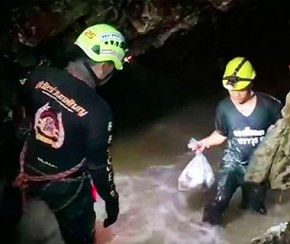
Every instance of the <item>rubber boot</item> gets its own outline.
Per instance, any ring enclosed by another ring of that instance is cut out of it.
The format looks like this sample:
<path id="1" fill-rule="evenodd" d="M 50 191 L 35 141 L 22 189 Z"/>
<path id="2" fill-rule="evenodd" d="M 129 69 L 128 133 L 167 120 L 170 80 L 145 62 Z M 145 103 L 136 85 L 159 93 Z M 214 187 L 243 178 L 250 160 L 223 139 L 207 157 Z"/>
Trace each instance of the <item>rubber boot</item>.
<path id="1" fill-rule="evenodd" d="M 267 210 L 264 203 L 266 196 L 266 194 L 267 188 L 265 184 L 259 184 L 251 183 L 250 196 L 249 202 L 251 207 L 252 212 L 264 215 L 267 214 Z"/>
<path id="2" fill-rule="evenodd" d="M 227 193 L 224 191 L 219 191 L 213 201 L 206 205 L 204 209 L 202 221 L 208 223 L 212 225 L 222 225 L 223 219 L 223 215 L 226 210 L 227 209 L 232 196 L 232 195 Z"/>
<path id="3" fill-rule="evenodd" d="M 241 188 L 242 192 L 242 196 L 240 204 L 240 208 L 244 210 L 250 209 L 248 208 L 250 207 L 249 204 L 250 206 L 249 199 L 249 186 L 246 184 L 244 184 Z"/>

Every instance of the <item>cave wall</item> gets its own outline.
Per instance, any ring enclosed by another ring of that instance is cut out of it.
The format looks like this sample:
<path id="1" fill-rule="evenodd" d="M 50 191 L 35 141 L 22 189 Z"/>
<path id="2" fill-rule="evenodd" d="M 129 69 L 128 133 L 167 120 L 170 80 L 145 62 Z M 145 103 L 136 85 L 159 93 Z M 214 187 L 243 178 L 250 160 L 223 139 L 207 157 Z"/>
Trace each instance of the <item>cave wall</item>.
<path id="1" fill-rule="evenodd" d="M 1 111 L 7 112 L 5 108 L 14 102 L 17 78 L 44 60 L 49 60 L 55 65 L 60 66 L 65 65 L 67 49 L 82 29 L 89 25 L 105 21 L 117 26 L 126 34 L 133 57 L 133 64 L 127 65 L 122 74 L 116 74 L 115 80 L 122 79 L 119 83 L 115 82 L 102 90 L 105 96 L 109 98 L 113 105 L 117 104 L 116 91 L 128 82 L 134 85 L 126 87 L 128 94 L 133 94 L 134 90 L 154 91 L 154 82 L 158 92 L 168 83 L 177 96 L 189 97 L 193 95 L 196 89 L 206 89 L 209 85 L 212 90 L 220 89 L 220 79 L 226 62 L 231 58 L 237 55 L 247 56 L 253 62 L 258 74 L 256 84 L 257 89 L 268 91 L 282 99 L 289 90 L 287 68 L 289 61 L 289 12 L 290 6 L 288 1 L 254 0 L 249 1 L 227 0 L 149 0 L 145 1 L 135 0 L 100 0 L 96 1 L 66 0 L 35 0 L 29 1 L 13 0 L 7 1 L 2 6 L 0 21 L 3 27 L 0 36 L 0 59 L 2 78 L 0 84 L 2 92 L 0 96 Z M 164 78 L 157 78 L 156 73 L 165 73 L 170 69 L 170 82 Z M 143 74 L 136 83 L 136 69 L 142 70 Z M 125 108 L 118 106 L 117 111 Z M 128 103 L 133 104 L 131 99 Z"/>
<path id="2" fill-rule="evenodd" d="M 94 1 L 88 0 L 34 0 L 28 1 L 12 0 L 1 3 L 0 23 L 2 27 L 0 34 L 0 63 L 2 75 L 0 85 L 1 90 L 0 97 L 0 110 L 7 115 L 7 108 L 16 103 L 15 98 L 17 91 L 17 80 L 25 73 L 44 61 L 48 60 L 57 66 L 65 66 L 70 45 L 79 33 L 87 26 L 98 23 L 105 22 L 115 25 L 126 35 L 132 55 L 137 56 L 148 52 L 152 49 L 157 49 L 164 45 L 168 40 L 173 39 L 188 32 L 204 19 L 215 19 L 218 13 L 227 11 L 234 6 L 235 1 L 229 0 L 152 0 L 98 0 Z"/>
<path id="3" fill-rule="evenodd" d="M 167 39 L 177 32 L 186 32 L 192 29 L 199 21 L 201 14 L 206 13 L 214 16 L 214 12 L 227 11 L 231 6 L 232 0 L 174 0 L 170 1 L 164 0 L 148 0 L 144 1 L 136 0 L 98 0 L 94 1 L 88 0 L 33 0 L 29 1 L 13 0 L 3 4 L 2 8 L 3 14 L 0 20 L 5 26 L 0 37 L 0 50 L 7 56 L 14 59 L 14 61 L 21 63 L 25 52 L 25 62 L 21 65 L 31 65 L 36 60 L 27 60 L 27 55 L 33 56 L 37 55 L 37 47 L 33 50 L 25 47 L 36 47 L 45 43 L 49 46 L 55 44 L 59 46 L 65 45 L 72 42 L 81 31 L 87 26 L 98 23 L 105 22 L 115 25 L 125 34 L 129 42 L 133 54 L 138 55 L 144 53 L 151 47 L 161 47 Z"/>
<path id="4" fill-rule="evenodd" d="M 3 27 L 0 36 L 0 62 L 2 78 L 0 84 L 0 108 L 5 119 L 10 108 L 15 102 L 16 84 L 19 77 L 43 61 L 48 60 L 53 64 L 61 67 L 66 64 L 69 45 L 84 27 L 88 25 L 105 21 L 117 26 L 125 33 L 134 58 L 131 64 L 127 64 L 124 71 L 115 75 L 113 82 L 101 88 L 101 92 L 112 105 L 117 117 L 120 111 L 128 111 L 128 117 L 133 109 L 134 99 L 137 99 L 146 106 L 146 93 L 151 92 L 151 104 L 156 104 L 161 95 L 165 98 L 171 96 L 175 98 L 175 103 L 180 103 L 182 99 L 194 97 L 196 90 L 221 91 L 220 80 L 226 62 L 234 56 L 241 55 L 248 57 L 253 63 L 257 71 L 256 88 L 272 94 L 283 100 L 289 88 L 287 67 L 290 62 L 290 52 L 288 46 L 290 42 L 289 33 L 290 6 L 289 1 L 255 0 L 248 1 L 228 0 L 149 0 L 145 1 L 135 0 L 98 0 L 94 1 L 68 0 L 35 0 L 29 1 L 11 0 L 2 5 L 0 21 Z M 173 105 L 164 100 L 163 107 L 169 107 Z M 143 91 L 138 97 L 134 96 L 135 91 Z M 117 93 L 126 86 L 125 94 Z M 118 95 L 120 99 L 124 105 L 120 105 Z M 143 74 L 136 78 L 136 73 Z"/>
<path id="5" fill-rule="evenodd" d="M 0 36 L 0 109 L 1 121 L 9 119 L 9 109 L 15 102 L 16 83 L 20 76 L 37 65 L 42 61 L 48 59 L 54 64 L 60 66 L 65 62 L 65 52 L 67 46 L 85 26 L 105 21 L 117 25 L 127 36 L 132 53 L 135 57 L 122 73 L 116 74 L 112 81 L 98 91 L 109 101 L 113 109 L 118 127 L 130 126 L 140 121 L 148 120 L 147 107 L 153 108 L 157 103 L 159 107 L 150 111 L 153 118 L 175 105 L 199 95 L 221 92 L 220 82 L 224 66 L 229 59 L 237 55 L 247 56 L 253 63 L 257 71 L 256 88 L 277 96 L 282 100 L 289 90 L 288 65 L 290 61 L 289 37 L 290 9 L 289 1 L 253 0 L 249 1 L 229 0 L 153 0 L 149 1 L 131 0 L 98 0 L 93 1 L 75 0 L 32 0 L 28 1 L 12 0 L 2 4 L 0 19 L 2 28 Z M 1 134 L 0 146 L 9 135 Z M 2 131 L 10 132 L 7 127 L 3 127 Z M 9 128 L 13 132 L 14 128 L 10 123 Z M 9 152 L 2 148 L 2 152 Z"/>

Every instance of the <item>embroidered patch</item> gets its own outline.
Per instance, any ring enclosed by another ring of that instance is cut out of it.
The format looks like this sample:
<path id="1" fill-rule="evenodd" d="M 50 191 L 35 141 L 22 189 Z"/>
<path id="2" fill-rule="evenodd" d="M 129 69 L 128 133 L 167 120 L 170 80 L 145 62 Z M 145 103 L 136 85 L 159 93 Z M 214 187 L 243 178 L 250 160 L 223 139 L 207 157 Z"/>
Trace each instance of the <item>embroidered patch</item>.
<path id="1" fill-rule="evenodd" d="M 38 109 L 35 116 L 34 127 L 36 138 L 38 140 L 44 143 L 48 144 L 52 147 L 56 149 L 60 148 L 63 145 L 64 141 L 65 132 L 64 131 L 62 117 L 62 113 L 57 113 L 52 110 L 48 102 L 45 105 Z"/>

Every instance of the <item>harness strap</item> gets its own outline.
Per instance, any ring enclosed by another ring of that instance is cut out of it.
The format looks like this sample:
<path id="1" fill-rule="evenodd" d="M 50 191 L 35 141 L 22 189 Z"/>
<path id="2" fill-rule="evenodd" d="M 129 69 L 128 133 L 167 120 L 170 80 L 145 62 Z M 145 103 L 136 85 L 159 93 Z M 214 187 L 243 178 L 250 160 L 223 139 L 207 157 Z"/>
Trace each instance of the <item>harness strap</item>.
<path id="1" fill-rule="evenodd" d="M 22 191 L 23 207 L 23 211 L 25 211 L 27 203 L 26 188 L 28 187 L 29 183 L 29 182 L 33 182 L 54 181 L 64 181 L 67 177 L 76 172 L 83 166 L 86 159 L 86 158 L 82 159 L 82 161 L 78 164 L 72 168 L 63 172 L 61 172 L 57 174 L 49 175 L 35 176 L 31 176 L 25 173 L 24 174 L 25 153 L 27 149 L 27 141 L 25 141 L 24 145 L 20 154 L 19 160 L 20 162 L 20 172 L 16 179 L 14 183 L 15 186 L 20 188 Z"/>
<path id="2" fill-rule="evenodd" d="M 24 180 L 28 182 L 29 181 L 33 182 L 50 181 L 56 181 L 61 180 L 65 178 L 79 170 L 84 164 L 85 158 L 81 161 L 81 162 L 72 168 L 66 171 L 51 175 L 35 176 L 31 176 L 23 172 L 20 173 L 21 177 L 23 177 Z"/>

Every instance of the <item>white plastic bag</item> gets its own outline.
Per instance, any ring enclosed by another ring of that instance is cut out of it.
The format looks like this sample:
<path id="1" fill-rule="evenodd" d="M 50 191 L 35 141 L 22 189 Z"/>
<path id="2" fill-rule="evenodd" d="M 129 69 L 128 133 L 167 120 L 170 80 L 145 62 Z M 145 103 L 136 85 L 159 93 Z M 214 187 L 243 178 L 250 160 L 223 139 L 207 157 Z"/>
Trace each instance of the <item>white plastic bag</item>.
<path id="1" fill-rule="evenodd" d="M 213 171 L 205 156 L 202 154 L 198 154 L 191 160 L 182 172 L 178 179 L 178 189 L 181 191 L 186 191 L 190 189 L 197 188 L 201 188 L 199 187 L 205 186 L 208 188 L 210 188 L 214 182 L 215 178 Z"/>
<path id="2" fill-rule="evenodd" d="M 191 138 L 188 143 L 187 146 L 189 149 L 194 150 L 192 149 L 196 148 L 196 144 L 199 142 L 196 140 L 197 139 Z"/>

